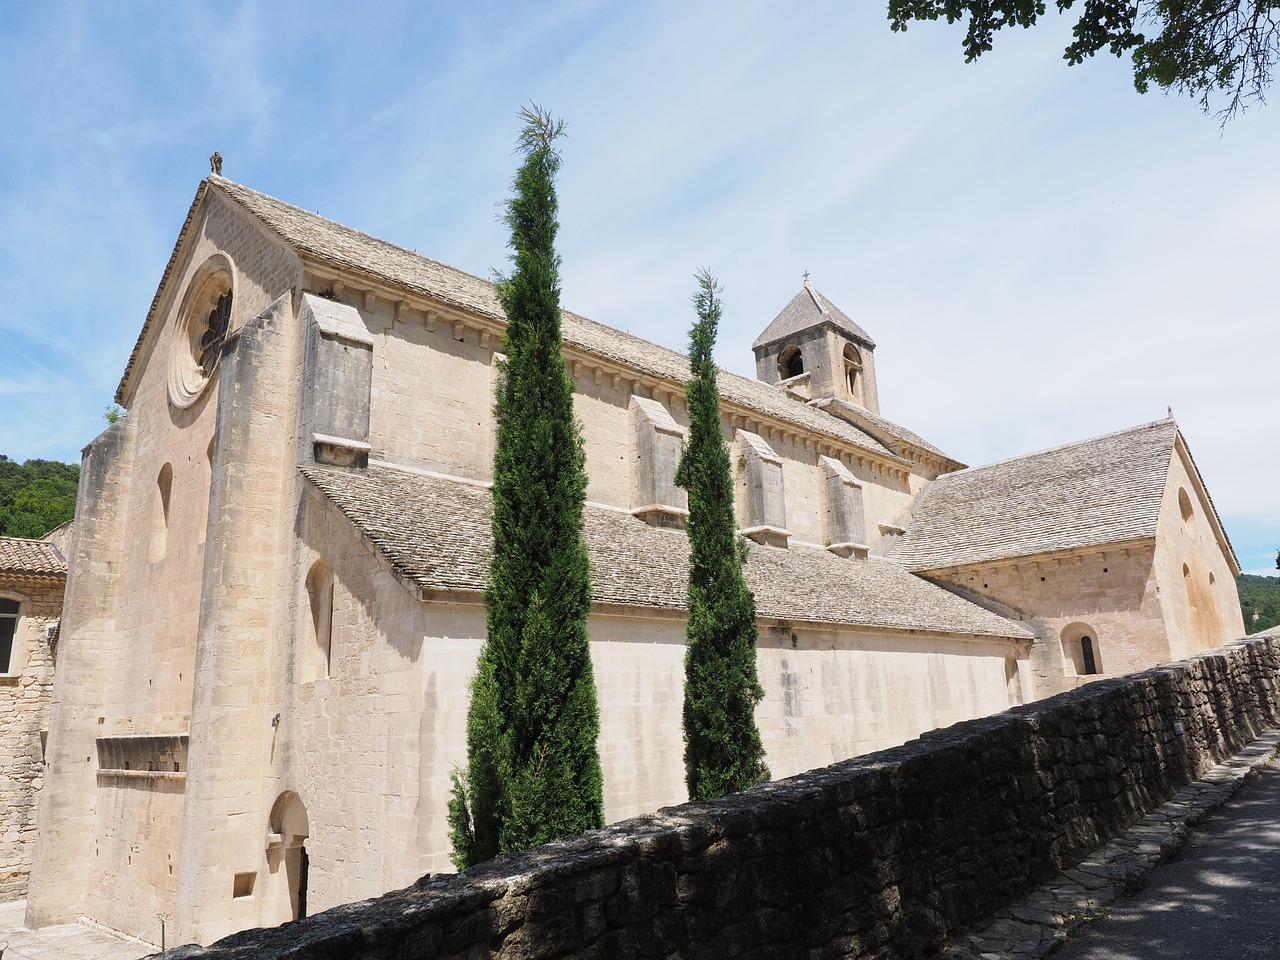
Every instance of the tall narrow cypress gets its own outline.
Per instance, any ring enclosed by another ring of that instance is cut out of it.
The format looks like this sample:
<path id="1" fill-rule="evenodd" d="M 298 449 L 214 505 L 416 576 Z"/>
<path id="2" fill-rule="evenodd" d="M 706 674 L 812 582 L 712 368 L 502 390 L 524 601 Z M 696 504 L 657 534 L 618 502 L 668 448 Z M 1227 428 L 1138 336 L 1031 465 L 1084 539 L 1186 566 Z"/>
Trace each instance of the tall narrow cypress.
<path id="1" fill-rule="evenodd" d="M 485 597 L 488 634 L 473 681 L 467 733 L 468 764 L 465 776 L 456 773 L 449 808 L 455 862 L 461 869 L 507 851 L 520 849 L 603 825 L 602 775 L 596 746 L 599 720 L 586 623 L 590 608 L 590 573 L 581 524 L 586 485 L 582 436 L 573 412 L 573 386 L 562 355 L 559 262 L 554 243 L 558 227 L 555 179 L 561 160 L 553 146 L 564 126 L 539 107 L 521 110 L 524 125 L 516 151 L 525 157 L 515 176 L 504 218 L 511 231 L 511 273 L 497 281 L 497 292 L 509 322 L 502 346 L 507 359 L 495 407 L 497 430 L 493 475 L 493 558 Z"/>
<path id="2" fill-rule="evenodd" d="M 757 632 L 754 598 L 742 574 L 746 548 L 735 536 L 734 497 L 729 449 L 722 430 L 716 368 L 712 356 L 721 314 L 721 288 L 707 269 L 696 275 L 699 287 L 693 301 L 698 317 L 690 333 L 691 376 L 686 392 L 690 418 L 689 439 L 677 470 L 676 482 L 688 491 L 690 555 L 685 694 L 683 713 L 686 777 L 690 799 L 709 799 L 741 790 L 770 778 L 753 710 L 764 694 L 755 669 Z"/>

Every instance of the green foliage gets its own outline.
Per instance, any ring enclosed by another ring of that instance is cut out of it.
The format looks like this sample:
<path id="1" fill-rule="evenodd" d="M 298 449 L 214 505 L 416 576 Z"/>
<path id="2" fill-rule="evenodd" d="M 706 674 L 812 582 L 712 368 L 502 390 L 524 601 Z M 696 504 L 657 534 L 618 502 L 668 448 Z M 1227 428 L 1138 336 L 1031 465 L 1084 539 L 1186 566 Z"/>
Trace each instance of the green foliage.
<path id="1" fill-rule="evenodd" d="M 73 517 L 80 466 L 36 459 L 19 464 L 0 454 L 0 536 L 39 538 Z"/>
<path id="2" fill-rule="evenodd" d="M 729 450 L 722 430 L 716 368 L 712 355 L 721 314 L 720 288 L 707 269 L 697 275 L 699 289 L 693 300 L 698 316 L 690 335 L 691 378 L 686 390 L 690 417 L 689 440 L 677 470 L 676 482 L 688 491 L 690 559 L 685 694 L 683 714 L 686 778 L 690 799 L 709 799 L 741 790 L 770 778 L 753 709 L 764 695 L 755 670 L 757 633 L 754 597 L 744 581 L 745 544 L 735 538 L 733 483 Z"/>
<path id="3" fill-rule="evenodd" d="M 554 243 L 558 227 L 554 180 L 561 161 L 553 146 L 564 125 L 537 107 L 521 111 L 524 125 L 517 150 L 525 157 L 516 175 L 504 219 L 510 228 L 513 270 L 496 285 L 509 322 L 503 345 L 506 360 L 495 409 L 497 424 L 493 493 L 493 554 L 486 603 L 488 637 L 481 652 L 468 715 L 468 767 L 455 776 L 450 811 L 455 863 L 461 867 L 603 825 L 602 776 L 596 746 L 599 722 L 586 622 L 590 609 L 590 572 L 581 526 L 586 483 L 581 432 L 573 412 L 573 385 L 562 358 L 559 265 Z"/>
<path id="4" fill-rule="evenodd" d="M 124 415 L 125 411 L 117 405 L 113 404 L 105 408 L 103 415 L 104 420 L 109 424 L 114 424 Z"/>
<path id="5" fill-rule="evenodd" d="M 1085 0 L 1064 57 L 1073 65 L 1105 49 L 1115 56 L 1131 55 L 1136 90 L 1145 94 L 1152 85 L 1196 97 L 1207 113 L 1213 93 L 1225 94 L 1228 103 L 1219 113 L 1226 120 L 1250 101 L 1261 102 L 1270 83 L 1272 67 L 1280 53 L 1280 3 L 1275 0 Z M 888 0 L 892 30 L 905 30 L 911 21 L 946 19 L 950 23 L 969 18 L 963 45 L 967 62 L 992 49 L 994 32 L 1009 26 L 1032 27 L 1047 10 L 1045 0 Z M 1076 6 L 1075 0 L 1055 0 L 1059 13 Z"/>
<path id="6" fill-rule="evenodd" d="M 1256 633 L 1280 624 L 1280 577 L 1250 575 L 1246 574 L 1237 578 L 1237 583 L 1246 634 Z"/>

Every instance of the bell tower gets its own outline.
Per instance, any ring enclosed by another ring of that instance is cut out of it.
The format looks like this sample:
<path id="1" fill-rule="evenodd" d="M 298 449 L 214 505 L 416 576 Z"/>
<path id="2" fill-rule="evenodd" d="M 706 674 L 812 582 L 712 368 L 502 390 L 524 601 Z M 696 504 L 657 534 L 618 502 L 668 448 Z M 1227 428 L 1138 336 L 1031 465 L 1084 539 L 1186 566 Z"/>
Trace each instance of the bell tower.
<path id="1" fill-rule="evenodd" d="M 783 387 L 809 400 L 835 398 L 855 404 L 875 413 L 879 413 L 874 364 L 875 343 L 865 331 L 809 284 L 807 272 L 802 289 L 753 342 L 758 380 Z"/>

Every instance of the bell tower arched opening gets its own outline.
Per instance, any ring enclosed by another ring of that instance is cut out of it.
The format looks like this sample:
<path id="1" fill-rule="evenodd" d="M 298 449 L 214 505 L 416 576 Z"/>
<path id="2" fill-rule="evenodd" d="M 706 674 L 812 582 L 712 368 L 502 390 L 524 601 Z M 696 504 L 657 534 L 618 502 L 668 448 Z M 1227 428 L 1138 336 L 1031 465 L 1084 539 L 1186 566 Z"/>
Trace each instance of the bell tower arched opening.
<path id="1" fill-rule="evenodd" d="M 784 380 L 803 375 L 805 369 L 802 352 L 798 346 L 791 345 L 784 348 L 779 356 L 778 363 L 779 374 Z"/>
<path id="2" fill-rule="evenodd" d="M 859 404 L 864 404 L 863 387 L 863 368 L 861 354 L 853 344 L 846 344 L 843 349 L 844 386 L 848 393 L 850 399 Z"/>
<path id="3" fill-rule="evenodd" d="M 861 407 L 872 413 L 879 413 L 874 360 L 875 342 L 858 324 L 810 285 L 807 280 L 803 287 L 753 342 L 757 377 L 762 381 L 782 388 L 795 397 L 808 401 L 835 400 Z"/>

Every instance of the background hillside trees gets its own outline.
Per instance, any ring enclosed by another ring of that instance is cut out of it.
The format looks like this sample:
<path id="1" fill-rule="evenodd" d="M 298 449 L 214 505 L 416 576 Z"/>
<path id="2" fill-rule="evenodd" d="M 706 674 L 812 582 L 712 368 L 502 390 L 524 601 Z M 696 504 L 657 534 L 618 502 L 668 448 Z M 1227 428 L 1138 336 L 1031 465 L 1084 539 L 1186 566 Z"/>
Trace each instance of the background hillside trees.
<path id="1" fill-rule="evenodd" d="M 19 464 L 0 454 L 0 536 L 39 538 L 74 516 L 79 469 L 78 465 L 35 459 Z"/>
<path id="2" fill-rule="evenodd" d="M 1280 624 L 1280 578 L 1272 576 L 1261 576 L 1244 574 L 1237 578 L 1237 583 L 1246 634 L 1252 634 Z"/>
<path id="3" fill-rule="evenodd" d="M 734 497 L 730 455 L 722 429 L 716 367 L 712 355 L 721 314 L 720 289 L 708 270 L 697 274 L 698 290 L 693 299 L 698 316 L 690 335 L 691 376 L 686 391 L 690 417 L 689 438 L 677 470 L 676 482 L 688 491 L 690 556 L 684 718 L 686 782 L 691 800 L 708 799 L 743 790 L 770 777 L 753 711 L 763 695 L 756 668 L 757 627 L 754 598 L 741 573 L 745 556 L 735 535 Z"/>
<path id="4" fill-rule="evenodd" d="M 562 355 L 559 262 L 554 243 L 558 228 L 555 177 L 561 162 L 553 144 L 563 133 L 563 123 L 536 107 L 521 111 L 524 126 L 517 145 L 524 159 L 516 175 L 504 218 L 511 230 L 512 272 L 496 284 L 509 323 L 502 346 L 506 359 L 495 408 L 497 427 L 493 489 L 493 558 L 485 597 L 488 634 L 479 659 L 468 717 L 468 766 L 464 774 L 455 774 L 450 813 L 454 863 L 461 868 L 516 850 L 603 825 L 602 773 L 596 747 L 599 719 L 586 624 L 591 605 L 589 564 L 581 526 L 586 483 L 583 443 L 573 409 L 573 386 Z"/>

